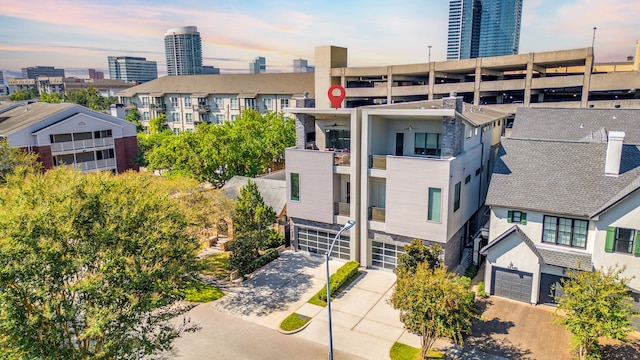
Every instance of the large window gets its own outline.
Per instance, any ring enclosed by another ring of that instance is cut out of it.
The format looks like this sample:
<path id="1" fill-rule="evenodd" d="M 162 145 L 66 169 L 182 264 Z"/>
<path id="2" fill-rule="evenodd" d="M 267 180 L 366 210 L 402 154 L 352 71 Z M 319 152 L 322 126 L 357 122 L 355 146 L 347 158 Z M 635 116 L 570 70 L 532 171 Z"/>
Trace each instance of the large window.
<path id="1" fill-rule="evenodd" d="M 640 230 L 624 228 L 608 227 L 607 230 L 607 235 L 605 247 L 605 252 L 615 252 L 629 254 L 633 254 L 636 256 L 640 256 Z"/>
<path id="2" fill-rule="evenodd" d="M 428 211 L 427 218 L 429 221 L 440 222 L 441 220 L 441 189 L 437 188 L 429 188 L 428 193 Z"/>
<path id="3" fill-rule="evenodd" d="M 179 113 L 174 113 L 170 114 L 172 115 L 172 121 L 175 122 L 179 122 Z"/>
<path id="4" fill-rule="evenodd" d="M 216 97 L 213 99 L 215 106 L 219 109 L 223 109 L 223 98 L 221 97 Z"/>
<path id="5" fill-rule="evenodd" d="M 282 99 L 280 99 L 281 105 L 280 103 L 281 107 L 281 108 L 285 108 L 289 107 L 289 99 L 285 98 Z"/>
<path id="6" fill-rule="evenodd" d="M 192 106 L 192 101 L 191 97 L 185 97 L 184 100 L 186 109 L 187 108 L 191 108 Z"/>
<path id="7" fill-rule="evenodd" d="M 148 96 L 145 96 L 141 97 L 142 106 L 144 106 L 145 107 L 149 105 L 149 98 Z"/>
<path id="8" fill-rule="evenodd" d="M 170 100 L 172 107 L 177 108 L 179 106 L 179 102 L 177 97 L 170 97 Z"/>
<path id="9" fill-rule="evenodd" d="M 299 174 L 297 173 L 292 173 L 290 174 L 291 178 L 291 200 L 298 201 L 300 200 L 300 194 L 299 189 L 300 185 L 299 178 Z"/>
<path id="10" fill-rule="evenodd" d="M 326 141 L 325 144 L 326 148 L 341 149 L 350 149 L 350 130 L 325 129 L 325 137 Z"/>
<path id="11" fill-rule="evenodd" d="M 415 139 L 414 154 L 419 155 L 440 156 L 441 152 L 441 134 L 437 133 L 415 133 Z"/>
<path id="12" fill-rule="evenodd" d="M 586 243 L 588 221 L 550 216 L 544 216 L 543 238 L 543 242 L 573 247 L 586 248 Z"/>
<path id="13" fill-rule="evenodd" d="M 245 101 L 245 106 L 246 108 L 255 109 L 256 107 L 256 99 L 254 98 L 246 98 Z"/>
<path id="14" fill-rule="evenodd" d="M 238 109 L 239 105 L 239 99 L 237 98 L 230 98 L 230 108 L 233 109 Z"/>
<path id="15" fill-rule="evenodd" d="M 461 187 L 461 182 L 459 182 L 455 185 L 454 196 L 454 212 L 457 211 L 460 207 Z"/>
<path id="16" fill-rule="evenodd" d="M 188 123 L 192 123 L 193 121 L 193 115 L 190 113 L 186 113 L 185 116 L 185 121 Z"/>
<path id="17" fill-rule="evenodd" d="M 264 101 L 263 102 L 265 110 L 272 110 L 273 99 L 271 98 L 266 98 L 262 100 Z"/>

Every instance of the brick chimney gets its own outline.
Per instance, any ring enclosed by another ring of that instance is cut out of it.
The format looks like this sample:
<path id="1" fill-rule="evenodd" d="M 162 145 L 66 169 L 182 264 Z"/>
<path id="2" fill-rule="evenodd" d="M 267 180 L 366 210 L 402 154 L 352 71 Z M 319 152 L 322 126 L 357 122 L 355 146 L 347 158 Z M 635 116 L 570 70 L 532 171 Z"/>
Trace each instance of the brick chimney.
<path id="1" fill-rule="evenodd" d="M 620 172 L 620 168 L 623 145 L 625 134 L 624 132 L 616 131 L 608 131 L 608 143 L 606 156 L 605 171 L 605 175 L 610 176 L 618 176 Z"/>

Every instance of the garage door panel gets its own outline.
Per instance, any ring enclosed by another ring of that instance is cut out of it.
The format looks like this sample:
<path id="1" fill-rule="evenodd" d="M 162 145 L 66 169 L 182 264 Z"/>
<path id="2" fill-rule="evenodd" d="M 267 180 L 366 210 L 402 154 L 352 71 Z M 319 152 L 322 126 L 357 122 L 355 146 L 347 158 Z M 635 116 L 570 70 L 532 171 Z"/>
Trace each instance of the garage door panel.
<path id="1" fill-rule="evenodd" d="M 493 268 L 492 275 L 492 293 L 495 295 L 525 302 L 530 302 L 533 280 L 533 274 L 518 271 L 500 268 Z"/>

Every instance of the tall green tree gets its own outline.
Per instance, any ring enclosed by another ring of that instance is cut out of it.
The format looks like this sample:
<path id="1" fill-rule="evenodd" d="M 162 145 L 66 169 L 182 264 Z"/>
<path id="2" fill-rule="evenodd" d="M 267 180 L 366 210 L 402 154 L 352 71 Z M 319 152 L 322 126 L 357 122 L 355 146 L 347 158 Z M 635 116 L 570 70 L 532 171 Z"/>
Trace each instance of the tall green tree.
<path id="1" fill-rule="evenodd" d="M 150 134 L 158 134 L 162 132 L 167 129 L 166 124 L 166 114 L 162 113 L 161 112 L 158 116 L 149 120 L 149 124 L 148 129 Z"/>
<path id="2" fill-rule="evenodd" d="M 622 277 L 623 268 L 598 269 L 592 272 L 585 272 L 573 271 L 569 273 L 569 279 L 562 281 L 563 295 L 557 299 L 558 307 L 555 314 L 559 316 L 556 321 L 567 329 L 572 335 L 572 342 L 577 353 L 579 359 L 600 359 L 599 343 L 598 339 L 602 337 L 624 340 L 632 330 L 629 318 L 631 314 L 632 301 L 628 294 L 628 287 L 629 279 Z"/>
<path id="3" fill-rule="evenodd" d="M 475 317 L 473 305 L 474 301 L 474 294 L 470 289 L 470 280 L 448 272 L 442 267 L 430 268 L 426 261 L 418 264 L 413 275 L 405 273 L 398 276 L 396 286 L 390 300 L 394 308 L 400 310 L 400 317 L 407 330 L 421 337 L 421 359 L 425 359 L 428 352 L 437 338 L 443 337 L 448 338 L 456 343 L 463 344 L 463 335 L 470 332 L 473 318 Z"/>
<path id="4" fill-rule="evenodd" d="M 258 251 L 260 240 L 260 236 L 258 232 L 254 231 L 252 232 L 246 232 L 234 235 L 235 237 L 230 246 L 231 253 L 229 257 L 229 264 L 231 269 L 237 271 L 239 276 L 243 276 L 249 273 L 253 270 L 252 264 L 259 258 L 259 251 Z"/>
<path id="5" fill-rule="evenodd" d="M 413 239 L 412 242 L 404 247 L 405 253 L 398 255 L 398 265 L 394 271 L 400 276 L 405 274 L 412 276 L 415 272 L 419 264 L 426 262 L 429 268 L 435 268 L 441 266 L 440 259 L 442 252 L 442 247 L 436 244 L 427 247 L 420 239 Z"/>
<path id="6" fill-rule="evenodd" d="M 125 119 L 130 122 L 134 123 L 136 126 L 138 134 L 139 133 L 143 131 L 143 125 L 142 125 L 140 112 L 136 109 L 135 108 L 131 108 L 126 112 Z"/>
<path id="7" fill-rule="evenodd" d="M 105 97 L 101 95 L 99 91 L 94 87 L 91 86 L 86 89 L 83 89 L 75 91 L 67 91 L 64 96 L 64 101 L 74 103 L 90 108 L 94 110 L 105 110 L 109 109 L 111 105 L 117 103 L 117 98 L 112 96 Z"/>
<path id="8" fill-rule="evenodd" d="M 63 97 L 62 97 L 57 93 L 55 92 L 51 94 L 45 93 L 40 94 L 40 100 L 41 102 L 54 103 L 59 103 L 62 101 Z"/>
<path id="9" fill-rule="evenodd" d="M 181 332 L 195 330 L 187 321 L 176 325 L 167 321 L 189 309 L 177 301 L 180 296 L 176 289 L 196 275 L 197 241 L 186 234 L 184 215 L 166 190 L 138 172 L 115 176 L 107 173 L 96 173 L 85 175 L 62 168 L 49 171 L 42 175 L 31 175 L 21 179 L 10 178 L 6 186 L 0 187 L 0 322 L 0 359 L 139 359 L 168 349 Z"/>
<path id="10" fill-rule="evenodd" d="M 31 153 L 27 153 L 19 149 L 10 147 L 6 139 L 0 137 L 0 185 L 4 184 L 7 180 L 7 176 L 14 174 L 21 174 L 23 175 L 31 173 L 36 173 L 40 172 L 42 168 L 41 163 L 37 160 L 39 155 Z"/>
<path id="11" fill-rule="evenodd" d="M 232 177 L 238 175 L 253 177 L 266 172 L 272 164 L 283 160 L 285 148 L 295 144 L 295 124 L 293 120 L 285 117 L 281 114 L 269 113 L 262 115 L 254 110 L 245 110 L 238 119 L 218 125 L 210 124 L 199 124 L 194 133 L 184 132 L 169 141 L 162 142 L 159 146 L 151 149 L 146 157 L 150 170 L 165 170 L 168 174 L 175 173 L 189 176 L 201 181 L 208 181 L 219 187 Z"/>
<path id="12" fill-rule="evenodd" d="M 236 200 L 235 210 L 233 214 L 233 224 L 235 232 L 259 231 L 270 228 L 276 222 L 276 215 L 274 210 L 269 206 L 265 204 L 264 200 L 259 191 L 256 182 L 249 180 L 245 186 L 240 189 L 240 193 Z"/>
<path id="13" fill-rule="evenodd" d="M 38 98 L 38 90 L 34 88 L 26 90 L 19 90 L 9 95 L 10 100 L 15 101 L 21 101 L 33 99 Z"/>

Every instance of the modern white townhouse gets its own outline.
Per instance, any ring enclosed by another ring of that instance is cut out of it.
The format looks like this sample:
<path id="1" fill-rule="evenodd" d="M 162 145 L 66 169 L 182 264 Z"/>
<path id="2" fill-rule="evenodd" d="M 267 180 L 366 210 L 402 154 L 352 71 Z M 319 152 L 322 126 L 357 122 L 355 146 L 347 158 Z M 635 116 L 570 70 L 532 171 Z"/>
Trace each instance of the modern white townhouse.
<path id="1" fill-rule="evenodd" d="M 452 96 L 445 99 L 347 109 L 327 109 L 311 108 L 287 109 L 297 117 L 297 146 L 286 150 L 287 213 L 291 220 L 294 244 L 297 250 L 324 254 L 340 228 L 350 219 L 357 220 L 357 225 L 341 236 L 332 255 L 337 258 L 355 260 L 366 266 L 393 269 L 397 263 L 397 256 L 412 239 L 420 239 L 426 244 L 440 244 L 444 249 L 445 264 L 454 269 L 460 262 L 463 249 L 478 227 L 491 171 L 506 114 L 464 104 L 461 97 Z"/>
<path id="2" fill-rule="evenodd" d="M 166 114 L 166 124 L 173 132 L 193 131 L 196 124 L 204 122 L 218 124 L 228 120 L 233 120 L 241 114 L 244 109 L 250 108 L 262 112 L 281 112 L 286 108 L 295 106 L 294 98 L 313 97 L 314 85 L 314 73 L 269 73 L 265 74 L 233 74 L 211 75 L 165 76 L 122 91 L 117 94 L 120 102 L 130 109 L 138 109 L 144 126 L 148 126 L 148 120 Z"/>
<path id="3" fill-rule="evenodd" d="M 489 242 L 481 251 L 486 257 L 485 285 L 488 293 L 530 303 L 553 303 L 552 286 L 556 283 L 555 296 L 561 295 L 560 281 L 570 270 L 591 271 L 612 266 L 626 266 L 624 276 L 631 277 L 630 288 L 637 304 L 640 298 L 640 128 L 640 110 L 568 109 L 544 109 L 520 108 L 517 113 L 510 138 L 502 138 L 486 202 L 491 209 Z"/>
<path id="4" fill-rule="evenodd" d="M 84 172 L 101 171 L 125 172 L 127 170 L 137 170 L 138 166 L 133 163 L 133 158 L 137 156 L 137 141 L 135 124 L 104 113 L 98 112 L 79 105 L 68 103 L 55 104 L 37 102 L 39 103 L 0 103 L 0 138 L 6 138 L 10 146 L 38 154 L 44 168 L 49 169 L 59 166 L 72 166 Z"/>

